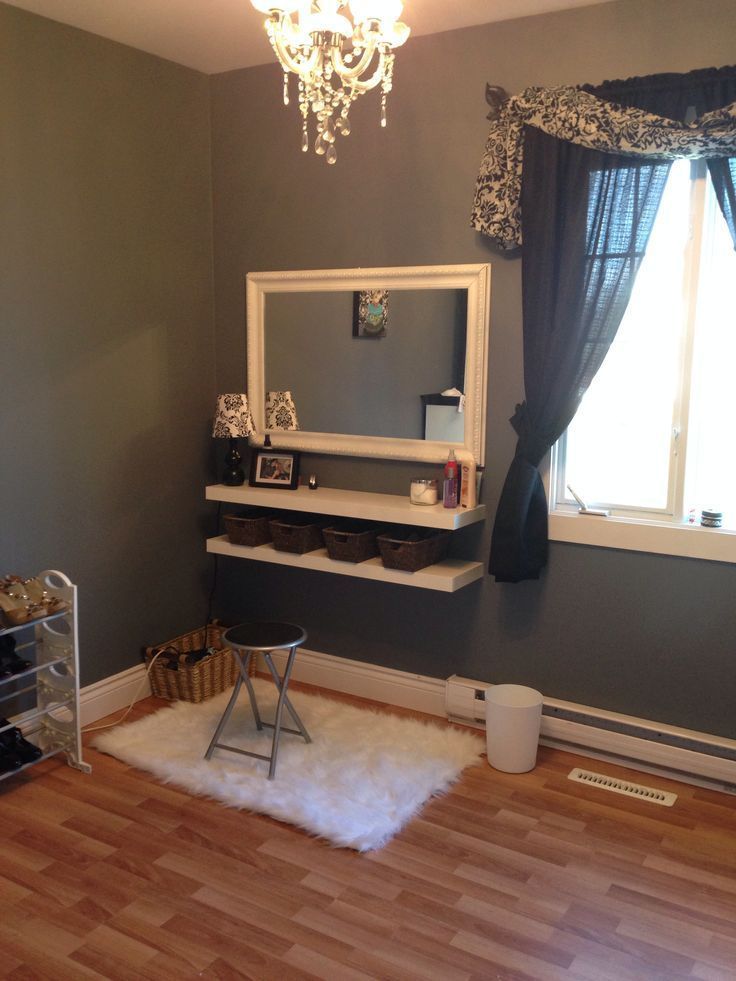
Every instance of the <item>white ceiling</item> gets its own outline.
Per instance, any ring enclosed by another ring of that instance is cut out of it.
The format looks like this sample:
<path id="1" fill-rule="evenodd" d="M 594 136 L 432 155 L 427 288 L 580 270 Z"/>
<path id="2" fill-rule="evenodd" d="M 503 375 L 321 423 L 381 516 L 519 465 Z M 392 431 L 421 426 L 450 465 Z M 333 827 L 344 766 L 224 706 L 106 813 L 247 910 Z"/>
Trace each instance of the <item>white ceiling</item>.
<path id="1" fill-rule="evenodd" d="M 131 46 L 207 73 L 215 73 L 270 62 L 274 57 L 262 27 L 264 16 L 253 8 L 249 0 L 4 0 L 11 5 Z M 568 8 L 586 6 L 611 0 L 405 0 L 403 19 L 411 28 L 415 36 Z"/>

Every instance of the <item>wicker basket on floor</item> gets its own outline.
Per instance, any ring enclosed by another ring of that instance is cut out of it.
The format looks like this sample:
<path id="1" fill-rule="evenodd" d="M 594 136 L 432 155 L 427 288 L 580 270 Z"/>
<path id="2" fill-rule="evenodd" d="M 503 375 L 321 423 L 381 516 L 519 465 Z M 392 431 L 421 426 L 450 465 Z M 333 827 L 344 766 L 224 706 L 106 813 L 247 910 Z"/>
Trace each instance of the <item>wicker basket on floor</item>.
<path id="1" fill-rule="evenodd" d="M 238 675 L 238 666 L 230 649 L 224 646 L 222 636 L 226 628 L 214 621 L 204 627 L 182 635 L 158 646 L 145 648 L 144 655 L 147 666 L 155 659 L 149 674 L 152 692 L 156 696 L 171 700 L 181 700 L 198 703 L 220 693 L 233 685 Z M 191 654 L 208 649 L 208 654 L 192 662 Z M 255 659 L 250 657 L 249 675 L 255 672 Z"/>

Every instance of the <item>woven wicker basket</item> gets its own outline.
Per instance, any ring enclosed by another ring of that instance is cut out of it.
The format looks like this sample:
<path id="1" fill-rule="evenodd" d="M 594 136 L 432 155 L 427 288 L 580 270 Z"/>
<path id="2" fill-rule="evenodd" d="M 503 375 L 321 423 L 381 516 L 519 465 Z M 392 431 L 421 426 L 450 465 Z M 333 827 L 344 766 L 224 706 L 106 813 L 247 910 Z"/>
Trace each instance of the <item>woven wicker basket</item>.
<path id="1" fill-rule="evenodd" d="M 299 516 L 271 519 L 270 526 L 274 546 L 276 550 L 299 554 L 303 554 L 323 547 L 322 528 L 326 522 L 308 515 L 306 516 Z"/>
<path id="2" fill-rule="evenodd" d="M 443 558 L 449 545 L 450 533 L 446 531 L 421 530 L 416 528 L 398 529 L 390 533 L 379 535 L 377 539 L 384 566 L 388 568 L 412 572 L 433 564 Z"/>
<path id="3" fill-rule="evenodd" d="M 349 524 L 345 523 L 324 528 L 322 532 L 328 555 L 331 559 L 356 563 L 361 562 L 378 555 L 377 534 L 379 529 L 358 524 Z"/>
<path id="4" fill-rule="evenodd" d="M 226 514 L 223 519 L 229 542 L 237 545 L 254 547 L 271 542 L 272 538 L 269 520 L 276 517 L 276 513 L 259 508 L 253 508 L 238 514 Z"/>
<path id="5" fill-rule="evenodd" d="M 182 635 L 161 645 L 145 648 L 144 654 L 146 663 L 149 667 L 154 657 L 159 654 L 150 669 L 149 676 L 153 695 L 170 700 L 181 700 L 199 703 L 225 690 L 234 684 L 239 670 L 231 650 L 223 645 L 222 636 L 226 628 L 214 622 L 206 626 Z M 192 664 L 187 663 L 187 654 L 204 649 L 213 649 L 211 653 Z M 249 673 L 253 674 L 255 670 L 255 658 L 249 658 Z"/>

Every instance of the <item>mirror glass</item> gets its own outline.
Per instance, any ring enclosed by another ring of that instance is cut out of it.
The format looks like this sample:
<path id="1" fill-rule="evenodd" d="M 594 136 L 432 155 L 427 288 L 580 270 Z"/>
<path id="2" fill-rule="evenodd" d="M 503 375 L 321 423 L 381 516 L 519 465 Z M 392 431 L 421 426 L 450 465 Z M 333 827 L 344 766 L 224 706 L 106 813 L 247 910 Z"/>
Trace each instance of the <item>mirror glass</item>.
<path id="1" fill-rule="evenodd" d="M 425 411 L 422 396 L 436 395 L 450 388 L 465 392 L 467 289 L 419 290 L 392 289 L 383 291 L 365 291 L 370 308 L 364 319 L 367 330 L 361 330 L 360 299 L 356 302 L 354 291 L 328 292 L 299 292 L 268 295 L 265 304 L 264 350 L 266 391 L 291 391 L 301 429 L 337 434 L 414 439 L 425 439 Z M 453 441 L 463 442 L 462 417 L 459 430 L 451 433 Z"/>
<path id="2" fill-rule="evenodd" d="M 268 432 L 274 447 L 380 458 L 440 462 L 447 459 L 448 444 L 458 451 L 472 454 L 478 464 L 484 463 L 490 264 L 370 268 L 249 273 L 247 277 L 247 394 L 256 429 L 249 442 L 261 446 Z M 292 393 L 299 430 L 266 429 L 265 405 L 267 392 Z M 454 389 L 465 394 L 464 400 L 440 394 Z"/>

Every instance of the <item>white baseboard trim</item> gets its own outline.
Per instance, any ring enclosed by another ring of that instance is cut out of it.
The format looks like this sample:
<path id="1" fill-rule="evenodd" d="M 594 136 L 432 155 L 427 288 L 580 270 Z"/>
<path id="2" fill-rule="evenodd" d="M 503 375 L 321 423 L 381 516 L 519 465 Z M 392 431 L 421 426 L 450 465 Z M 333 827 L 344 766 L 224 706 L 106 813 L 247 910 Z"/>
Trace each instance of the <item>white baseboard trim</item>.
<path id="1" fill-rule="evenodd" d="M 151 695 L 151 689 L 144 664 L 140 664 L 80 689 L 80 721 L 82 728 L 128 706 L 134 701 L 138 701 Z"/>
<path id="2" fill-rule="evenodd" d="M 542 720 L 540 743 L 579 755 L 609 762 L 701 786 L 733 793 L 736 789 L 736 764 L 731 760 L 694 752 L 589 726 L 576 724 L 545 715 Z M 400 671 L 308 650 L 300 649 L 291 675 L 294 680 L 446 718 L 445 699 L 445 680 Z M 616 714 L 545 698 L 545 704 L 563 706 L 613 718 Z M 682 733 L 686 732 L 643 720 L 628 719 L 645 727 Z M 286 657 L 284 652 L 276 652 L 273 659 L 281 670 Z M 483 730 L 484 724 L 457 719 L 461 723 Z M 714 737 L 702 734 L 703 741 L 722 742 Z M 690 736 L 701 736 L 693 731 Z"/>
<path id="3" fill-rule="evenodd" d="M 320 687 L 430 714 L 445 718 L 445 680 L 419 675 L 300 648 L 292 672 L 292 679 Z M 286 659 L 285 651 L 273 653 L 273 660 L 281 671 Z"/>
<path id="4" fill-rule="evenodd" d="M 610 762 L 694 784 L 733 793 L 736 789 L 736 766 L 733 761 L 570 722 L 544 715 L 540 743 L 587 757 Z M 315 686 L 445 718 L 445 680 L 406 672 L 300 648 L 293 668 L 292 679 Z M 145 667 L 141 664 L 82 689 L 80 693 L 81 725 L 86 726 L 151 694 Z M 282 671 L 286 656 L 285 651 L 272 654 L 277 667 Z M 652 727 L 663 728 L 645 720 L 631 720 Z M 577 707 L 549 699 L 550 704 Z M 266 670 L 265 663 L 259 663 L 259 670 Z M 601 710 L 600 715 L 612 715 Z M 703 735 L 704 740 L 715 738 Z"/>

